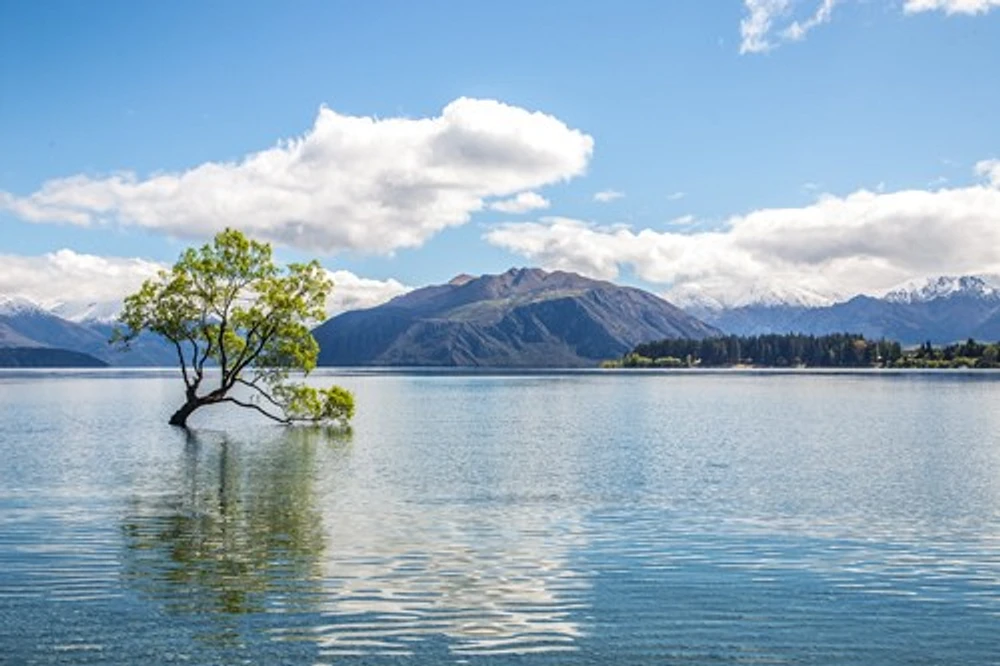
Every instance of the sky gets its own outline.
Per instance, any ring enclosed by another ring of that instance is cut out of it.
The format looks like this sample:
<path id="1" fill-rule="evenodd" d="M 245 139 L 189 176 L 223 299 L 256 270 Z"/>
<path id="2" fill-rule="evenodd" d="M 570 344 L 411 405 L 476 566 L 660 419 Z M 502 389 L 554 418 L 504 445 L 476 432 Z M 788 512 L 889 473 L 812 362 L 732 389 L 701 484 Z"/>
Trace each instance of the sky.
<path id="1" fill-rule="evenodd" d="M 280 261 L 319 258 L 338 283 L 330 312 L 376 304 L 413 287 L 443 282 L 460 273 L 499 273 L 515 265 L 560 269 L 647 288 L 681 303 L 708 297 L 723 303 L 748 290 L 799 291 L 825 298 L 880 292 L 916 277 L 1000 272 L 1000 0 L 510 0 L 494 3 L 452 0 L 340 2 L 101 2 L 0 0 L 0 295 L 19 295 L 45 302 L 118 299 L 176 259 L 181 250 L 231 226 L 273 244 Z"/>

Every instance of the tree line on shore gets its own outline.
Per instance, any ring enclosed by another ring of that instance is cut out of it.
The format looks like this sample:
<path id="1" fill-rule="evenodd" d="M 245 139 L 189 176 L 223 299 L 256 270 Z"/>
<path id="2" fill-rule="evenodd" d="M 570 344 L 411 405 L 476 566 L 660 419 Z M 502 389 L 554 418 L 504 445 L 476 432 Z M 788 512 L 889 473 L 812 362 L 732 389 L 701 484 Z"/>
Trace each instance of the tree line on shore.
<path id="1" fill-rule="evenodd" d="M 929 341 L 913 349 L 904 349 L 898 342 L 883 339 L 869 340 L 859 334 L 842 333 L 829 335 L 775 334 L 752 336 L 726 336 L 701 339 L 668 339 L 640 344 L 618 360 L 606 362 L 604 367 L 649 368 L 719 367 L 737 367 L 890 368 L 1000 368 L 1000 343 L 981 343 L 971 339 L 965 342 L 934 347 Z"/>

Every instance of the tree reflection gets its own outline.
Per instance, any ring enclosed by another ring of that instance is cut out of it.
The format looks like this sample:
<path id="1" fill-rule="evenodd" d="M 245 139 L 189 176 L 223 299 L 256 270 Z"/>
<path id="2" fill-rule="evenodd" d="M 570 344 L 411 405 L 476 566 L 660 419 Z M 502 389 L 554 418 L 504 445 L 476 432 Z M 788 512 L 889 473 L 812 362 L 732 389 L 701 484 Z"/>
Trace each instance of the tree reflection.
<path id="1" fill-rule="evenodd" d="M 172 612 L 234 615 L 269 610 L 313 610 L 319 597 L 320 561 L 325 545 L 321 514 L 316 502 L 317 450 L 322 446 L 343 446 L 350 433 L 327 429 L 282 429 L 264 441 L 238 442 L 210 433 L 190 433 L 186 443 L 181 488 L 160 492 L 146 492 L 134 498 L 130 513 L 122 520 L 126 546 L 125 573 L 140 591 L 164 601 Z"/>

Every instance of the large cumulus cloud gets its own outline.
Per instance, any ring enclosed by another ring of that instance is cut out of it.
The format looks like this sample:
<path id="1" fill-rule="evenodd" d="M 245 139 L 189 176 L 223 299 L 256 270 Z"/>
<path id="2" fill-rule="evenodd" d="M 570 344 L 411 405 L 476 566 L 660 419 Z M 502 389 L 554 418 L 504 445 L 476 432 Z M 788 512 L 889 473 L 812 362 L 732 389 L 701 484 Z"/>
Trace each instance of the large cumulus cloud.
<path id="1" fill-rule="evenodd" d="M 78 175 L 47 181 L 37 191 L 23 196 L 0 191 L 0 207 L 27 221 L 95 225 L 136 226 L 178 237 L 203 239 L 230 225 L 256 237 L 319 253 L 348 249 L 381 254 L 419 245 L 445 228 L 462 224 L 494 198 L 515 195 L 583 174 L 593 150 L 593 139 L 550 115 L 489 100 L 460 98 L 447 105 L 438 117 L 417 119 L 348 116 L 323 107 L 309 132 L 233 162 L 209 162 L 182 172 L 141 177 L 131 172 L 106 176 Z"/>

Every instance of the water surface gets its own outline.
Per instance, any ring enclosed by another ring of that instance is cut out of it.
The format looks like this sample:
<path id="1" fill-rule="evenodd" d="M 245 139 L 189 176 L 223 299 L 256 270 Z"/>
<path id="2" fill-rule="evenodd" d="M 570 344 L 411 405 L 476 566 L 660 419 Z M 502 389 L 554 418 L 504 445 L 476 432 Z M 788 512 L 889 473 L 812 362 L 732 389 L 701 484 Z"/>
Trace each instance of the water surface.
<path id="1" fill-rule="evenodd" d="M 813 664 L 996 664 L 1000 649 L 1000 378 L 991 373 L 554 373 L 486 375 L 457 373 L 333 373 L 316 381 L 336 381 L 356 391 L 359 409 L 351 436 L 311 429 L 286 430 L 233 407 L 198 412 L 189 436 L 164 424 L 179 398 L 178 379 L 169 372 L 0 373 L 0 662 L 16 664 L 179 663 Z"/>

